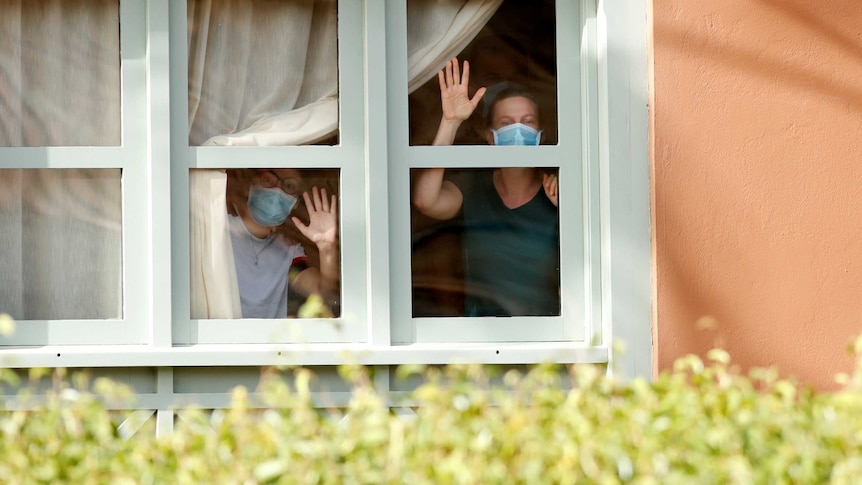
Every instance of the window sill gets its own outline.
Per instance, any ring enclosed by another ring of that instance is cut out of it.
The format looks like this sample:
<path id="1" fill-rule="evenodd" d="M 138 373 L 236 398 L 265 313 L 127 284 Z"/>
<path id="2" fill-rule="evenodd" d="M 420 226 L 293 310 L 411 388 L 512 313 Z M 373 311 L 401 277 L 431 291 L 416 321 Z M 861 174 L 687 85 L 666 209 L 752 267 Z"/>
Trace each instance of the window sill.
<path id="1" fill-rule="evenodd" d="M 564 364 L 577 363 L 609 363 L 609 351 L 607 347 L 591 346 L 575 342 L 547 342 L 543 343 L 501 343 L 497 344 L 477 343 L 416 344 L 385 346 L 360 344 L 217 344 L 162 348 L 143 346 L 47 346 L 35 348 L 7 348 L 0 350 L 0 368 L 65 367 L 179 367 L 270 366 L 275 365 L 330 366 L 352 363 L 367 365 L 396 365 L 417 363 L 435 365 L 453 363 L 506 364 L 527 364 L 548 362 Z"/>

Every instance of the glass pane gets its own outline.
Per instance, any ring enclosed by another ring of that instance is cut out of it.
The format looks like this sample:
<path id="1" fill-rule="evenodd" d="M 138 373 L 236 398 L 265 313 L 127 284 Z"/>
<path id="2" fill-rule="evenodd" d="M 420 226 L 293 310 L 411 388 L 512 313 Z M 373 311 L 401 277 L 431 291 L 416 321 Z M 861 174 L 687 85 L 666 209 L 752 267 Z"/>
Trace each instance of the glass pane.
<path id="1" fill-rule="evenodd" d="M 473 2 L 462 0 L 439 2 L 431 0 L 408 0 L 408 65 L 410 137 L 410 145 L 453 144 L 479 145 L 496 143 L 491 130 L 495 130 L 492 108 L 494 101 L 517 95 L 526 96 L 536 104 L 540 133 L 538 143 L 557 144 L 555 11 L 554 0 L 516 0 Z M 457 111 L 444 110 L 441 104 L 441 88 L 437 73 L 446 72 L 445 63 L 456 55 L 459 60 L 459 79 L 443 77 L 453 103 L 462 107 Z M 484 95 L 473 99 L 480 88 L 485 88 Z M 477 106 L 468 108 L 467 100 L 474 100 Z M 469 63 L 469 77 L 465 71 L 463 61 Z M 441 115 L 449 122 L 441 124 Z M 515 124 L 521 120 L 508 120 Z"/>
<path id="2" fill-rule="evenodd" d="M 0 146 L 119 146 L 121 141 L 120 88 L 119 4 L 117 0 L 5 0 L 0 3 Z"/>
<path id="3" fill-rule="evenodd" d="M 40 319 L 107 319 L 122 318 L 122 216 L 121 171 L 117 169 L 2 169 L 0 173 L 0 282 L 0 311 L 22 320 Z"/>
<path id="4" fill-rule="evenodd" d="M 191 249 L 192 279 L 191 286 L 192 318 L 247 318 L 336 317 L 340 315 L 340 264 L 338 206 L 339 171 L 335 169 L 308 169 L 275 168 L 267 169 L 190 170 L 192 237 Z"/>
<path id="5" fill-rule="evenodd" d="M 551 316 L 560 314 L 559 229 L 557 170 L 550 168 L 494 168 L 488 169 L 413 169 L 413 182 L 412 253 L 413 317 L 446 316 Z"/>
<path id="6" fill-rule="evenodd" d="M 209 145 L 279 145 L 336 144 L 338 123 L 337 0 L 222 0 L 188 0 L 189 60 L 189 142 L 190 146 Z"/>

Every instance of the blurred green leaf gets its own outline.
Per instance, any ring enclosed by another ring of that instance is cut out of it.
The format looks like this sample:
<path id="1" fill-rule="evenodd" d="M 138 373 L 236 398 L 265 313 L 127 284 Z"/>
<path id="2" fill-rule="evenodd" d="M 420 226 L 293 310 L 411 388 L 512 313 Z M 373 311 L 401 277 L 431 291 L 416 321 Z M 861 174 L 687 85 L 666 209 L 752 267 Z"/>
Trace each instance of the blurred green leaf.
<path id="1" fill-rule="evenodd" d="M 28 401 L 35 410 L 0 412 L 0 480 L 4 483 L 226 483 L 437 484 L 628 483 L 649 484 L 728 483 L 857 483 L 862 473 L 862 374 L 858 371 L 844 377 L 845 387 L 839 391 L 818 393 L 794 381 L 780 378 L 776 369 L 753 369 L 745 376 L 735 369 L 727 352 L 713 350 L 704 361 L 694 355 L 680 359 L 672 370 L 650 380 L 617 381 L 600 365 L 534 366 L 527 372 L 510 370 L 500 377 L 487 367 L 473 365 L 403 366 L 395 375 L 423 381 L 410 396 L 408 412 L 391 413 L 386 397 L 373 389 L 373 370 L 356 364 L 340 367 L 341 377 L 354 388 L 352 398 L 344 409 L 316 410 L 312 401 L 315 377 L 308 368 L 266 369 L 252 403 L 252 391 L 239 386 L 233 391 L 231 406 L 224 410 L 179 409 L 173 434 L 156 438 L 152 421 L 146 413 L 108 411 L 106 404 L 128 405 L 135 393 L 127 386 L 62 370 L 35 370 L 17 398 Z M 36 387 L 40 380 L 54 383 L 46 390 Z"/>

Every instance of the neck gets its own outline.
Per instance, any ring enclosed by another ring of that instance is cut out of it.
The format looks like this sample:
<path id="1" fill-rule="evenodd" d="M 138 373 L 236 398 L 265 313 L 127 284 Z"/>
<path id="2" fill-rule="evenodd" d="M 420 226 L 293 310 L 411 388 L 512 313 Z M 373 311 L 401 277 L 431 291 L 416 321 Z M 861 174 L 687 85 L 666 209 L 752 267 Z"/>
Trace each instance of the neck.
<path id="1" fill-rule="evenodd" d="M 494 181 L 495 187 L 504 204 L 510 208 L 516 208 L 528 202 L 535 196 L 541 186 L 541 181 L 538 177 L 538 172 L 533 168 L 511 167 L 496 169 L 494 175 Z"/>
<path id="2" fill-rule="evenodd" d="M 520 194 L 525 194 L 535 192 L 536 187 L 539 182 L 535 168 L 514 167 L 499 168 L 495 173 L 499 188 L 506 191 L 506 193 L 513 195 Z"/>

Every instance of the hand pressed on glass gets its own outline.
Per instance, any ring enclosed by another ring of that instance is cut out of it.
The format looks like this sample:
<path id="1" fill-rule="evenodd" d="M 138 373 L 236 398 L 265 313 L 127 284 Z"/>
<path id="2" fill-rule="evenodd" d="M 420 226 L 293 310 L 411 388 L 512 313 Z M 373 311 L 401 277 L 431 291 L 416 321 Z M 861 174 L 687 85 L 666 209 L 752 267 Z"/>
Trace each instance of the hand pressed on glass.
<path id="1" fill-rule="evenodd" d="M 445 70 L 438 71 L 438 79 L 440 86 L 443 122 L 462 122 L 468 119 L 475 109 L 487 89 L 483 86 L 477 90 L 471 98 L 468 94 L 469 82 L 469 62 L 464 60 L 464 72 L 462 77 L 456 57 L 446 64 Z"/>
<path id="2" fill-rule="evenodd" d="M 306 191 L 303 195 L 309 215 L 309 224 L 305 224 L 298 218 L 294 216 L 292 220 L 298 229 L 319 248 L 324 246 L 333 248 L 337 250 L 337 224 L 336 195 L 331 195 L 331 201 L 327 199 L 327 193 L 325 188 L 319 190 L 316 186 L 312 188 L 313 198 Z"/>

